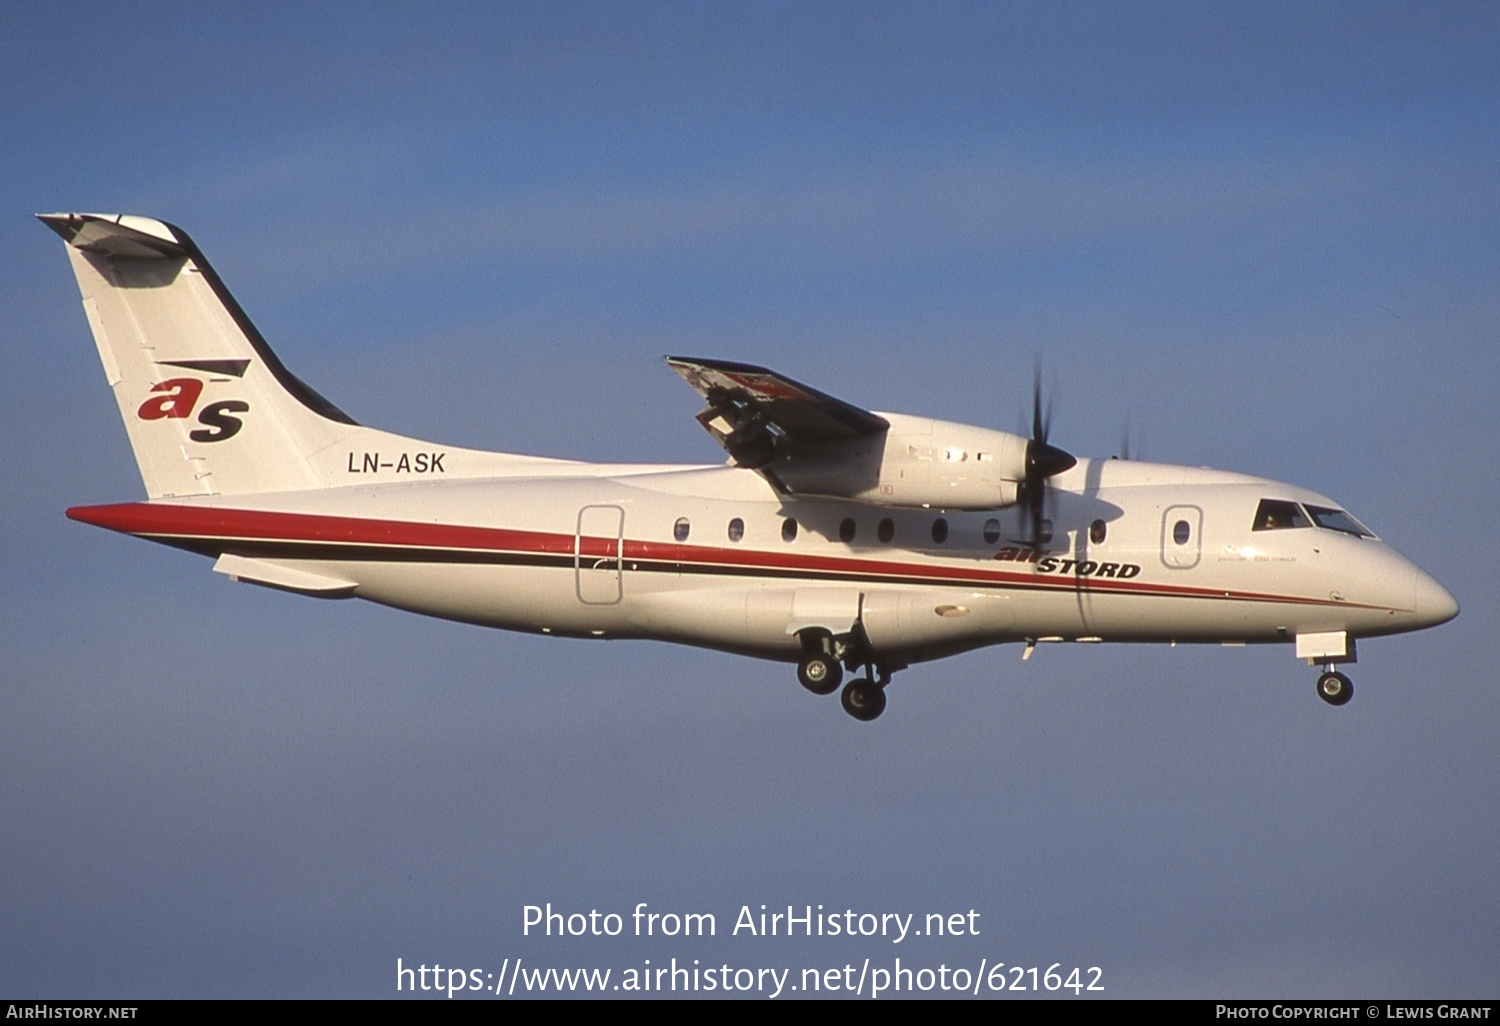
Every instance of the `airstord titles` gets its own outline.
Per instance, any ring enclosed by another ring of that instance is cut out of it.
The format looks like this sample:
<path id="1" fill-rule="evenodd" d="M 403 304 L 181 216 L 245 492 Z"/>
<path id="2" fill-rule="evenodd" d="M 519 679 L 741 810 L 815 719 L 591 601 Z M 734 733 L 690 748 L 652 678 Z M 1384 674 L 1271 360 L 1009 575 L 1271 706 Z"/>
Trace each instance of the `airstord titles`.
<path id="1" fill-rule="evenodd" d="M 1051 555 L 1051 549 L 1004 547 L 994 555 L 994 560 L 1033 563 L 1038 574 L 1072 574 L 1083 577 L 1126 579 L 1137 577 L 1143 568 L 1136 564 L 1074 559 Z"/>

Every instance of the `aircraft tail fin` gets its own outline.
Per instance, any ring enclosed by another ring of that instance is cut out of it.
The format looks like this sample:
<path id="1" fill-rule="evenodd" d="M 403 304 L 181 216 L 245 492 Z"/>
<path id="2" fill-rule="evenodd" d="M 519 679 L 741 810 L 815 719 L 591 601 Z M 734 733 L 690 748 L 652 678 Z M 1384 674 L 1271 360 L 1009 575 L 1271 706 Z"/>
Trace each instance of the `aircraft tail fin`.
<path id="1" fill-rule="evenodd" d="M 107 379 L 114 392 L 150 498 L 295 490 L 324 484 L 311 455 L 360 430 L 353 420 L 289 372 L 279 361 L 187 234 L 165 222 L 131 215 L 59 214 L 37 215 L 64 239 Z"/>

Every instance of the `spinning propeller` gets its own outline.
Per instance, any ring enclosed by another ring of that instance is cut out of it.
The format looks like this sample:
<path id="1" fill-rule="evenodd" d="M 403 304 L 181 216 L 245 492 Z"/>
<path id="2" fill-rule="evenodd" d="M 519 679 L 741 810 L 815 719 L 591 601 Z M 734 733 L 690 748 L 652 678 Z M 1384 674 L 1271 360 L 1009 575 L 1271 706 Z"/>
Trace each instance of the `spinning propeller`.
<path id="1" fill-rule="evenodd" d="M 1111 458 L 1121 460 L 1144 459 L 1146 450 L 1140 430 L 1132 425 L 1131 421 L 1127 419 L 1122 426 L 1120 447 L 1117 455 Z"/>
<path id="2" fill-rule="evenodd" d="M 1043 410 L 1041 391 L 1041 374 L 1039 365 L 1034 373 L 1031 436 L 1026 450 L 1025 475 L 1020 487 L 1020 498 L 1024 511 L 1028 544 L 1035 545 L 1041 542 L 1041 526 L 1044 518 L 1046 495 L 1046 480 L 1073 467 L 1078 460 L 1069 453 L 1048 443 L 1051 413 L 1050 409 Z"/>

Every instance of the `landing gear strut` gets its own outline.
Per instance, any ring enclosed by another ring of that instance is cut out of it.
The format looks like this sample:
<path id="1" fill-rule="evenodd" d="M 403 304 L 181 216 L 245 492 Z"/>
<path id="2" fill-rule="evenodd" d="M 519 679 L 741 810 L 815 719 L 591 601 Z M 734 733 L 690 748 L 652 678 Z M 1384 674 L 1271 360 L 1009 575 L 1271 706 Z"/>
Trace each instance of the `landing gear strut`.
<path id="1" fill-rule="evenodd" d="M 1341 706 L 1349 702 L 1353 694 L 1353 683 L 1348 677 L 1334 670 L 1331 663 L 1318 679 L 1316 685 L 1317 694 L 1324 701 L 1333 706 Z"/>

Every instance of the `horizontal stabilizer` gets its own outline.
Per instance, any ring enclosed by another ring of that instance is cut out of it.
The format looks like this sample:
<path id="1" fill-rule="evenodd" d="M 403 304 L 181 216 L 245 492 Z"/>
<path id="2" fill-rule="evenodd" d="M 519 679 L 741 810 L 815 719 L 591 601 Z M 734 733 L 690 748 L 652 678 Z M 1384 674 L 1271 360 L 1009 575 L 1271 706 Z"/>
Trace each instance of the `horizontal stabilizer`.
<path id="1" fill-rule="evenodd" d="M 71 245 L 81 251 L 109 257 L 136 259 L 169 258 L 186 258 L 190 253 L 165 223 L 152 219 L 128 215 L 79 214 L 57 213 L 36 216 Z"/>

